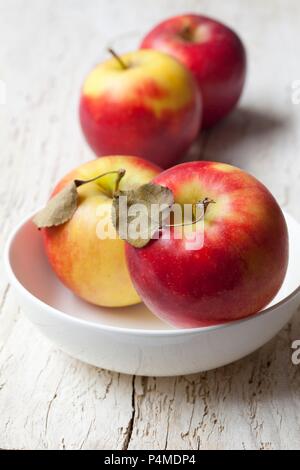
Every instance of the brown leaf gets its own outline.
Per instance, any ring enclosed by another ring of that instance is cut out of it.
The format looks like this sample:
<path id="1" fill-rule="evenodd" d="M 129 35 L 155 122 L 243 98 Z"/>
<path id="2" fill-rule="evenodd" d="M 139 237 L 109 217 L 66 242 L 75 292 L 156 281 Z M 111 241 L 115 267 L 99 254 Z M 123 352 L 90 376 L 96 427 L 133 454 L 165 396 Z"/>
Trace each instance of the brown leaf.
<path id="1" fill-rule="evenodd" d="M 120 238 L 125 240 L 135 247 L 140 248 L 147 245 L 157 231 L 163 224 L 169 214 L 174 201 L 173 195 L 172 191 L 165 187 L 152 183 L 148 183 L 133 190 L 125 191 L 121 191 L 114 197 L 112 209 L 112 215 L 113 223 L 118 233 Z"/>
<path id="2" fill-rule="evenodd" d="M 71 219 L 75 212 L 77 208 L 78 200 L 78 196 L 76 184 L 74 181 L 69 184 L 51 199 L 49 201 L 45 208 L 40 211 L 34 216 L 33 221 L 36 226 L 40 229 L 46 227 L 58 226 L 66 222 Z"/>

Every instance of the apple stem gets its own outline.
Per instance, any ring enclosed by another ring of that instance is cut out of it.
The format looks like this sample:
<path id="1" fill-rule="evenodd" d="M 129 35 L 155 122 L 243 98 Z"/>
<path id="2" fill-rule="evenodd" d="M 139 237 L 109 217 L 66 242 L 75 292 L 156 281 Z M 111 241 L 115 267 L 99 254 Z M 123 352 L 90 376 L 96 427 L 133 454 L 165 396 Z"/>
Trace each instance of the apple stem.
<path id="1" fill-rule="evenodd" d="M 209 204 L 213 203 L 213 204 L 217 203 L 215 201 L 207 197 L 206 197 L 201 201 L 198 202 L 193 206 L 197 208 L 197 206 L 202 205 L 203 205 L 204 215 L 205 215 L 207 209 L 209 205 Z"/>
<path id="2" fill-rule="evenodd" d="M 115 184 L 115 188 L 113 192 L 113 196 L 119 189 L 119 185 L 121 180 L 125 174 L 126 170 L 121 168 L 121 169 L 109 171 L 92 178 L 87 180 L 81 180 L 75 179 L 74 182 L 77 188 L 78 187 L 88 183 L 93 182 L 105 176 L 112 174 L 116 174 L 117 176 L 116 182 Z"/>
<path id="3" fill-rule="evenodd" d="M 119 191 L 119 187 L 120 183 L 126 172 L 126 170 L 124 169 L 119 169 L 118 171 L 118 175 L 115 184 L 115 188 L 113 194 L 114 197 Z"/>
<path id="4" fill-rule="evenodd" d="M 124 70 L 128 69 L 128 67 L 118 54 L 111 48 L 108 48 L 108 52 L 115 58 Z"/>
<path id="5" fill-rule="evenodd" d="M 202 207 L 203 205 L 203 212 L 199 217 L 194 219 L 192 222 L 177 224 L 167 224 L 163 226 L 166 227 L 181 227 L 186 226 L 193 225 L 202 220 L 205 214 L 208 207 L 210 203 L 216 203 L 215 201 L 209 198 L 205 197 L 202 201 L 199 201 L 193 204 L 193 216 L 195 216 L 195 209 L 201 205 Z"/>
<path id="6" fill-rule="evenodd" d="M 192 41 L 192 30 L 190 25 L 185 25 L 180 34 L 181 38 L 185 40 L 186 41 Z"/>

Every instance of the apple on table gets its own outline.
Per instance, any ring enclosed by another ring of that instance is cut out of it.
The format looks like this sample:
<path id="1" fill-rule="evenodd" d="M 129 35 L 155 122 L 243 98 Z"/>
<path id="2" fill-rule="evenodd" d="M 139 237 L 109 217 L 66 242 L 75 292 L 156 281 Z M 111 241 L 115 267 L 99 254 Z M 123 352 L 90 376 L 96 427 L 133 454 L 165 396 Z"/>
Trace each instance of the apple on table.
<path id="1" fill-rule="evenodd" d="M 288 236 L 286 223 L 280 207 L 265 186 L 252 176 L 237 168 L 223 163 L 207 162 L 202 161 L 185 163 L 166 170 L 154 178 L 153 182 L 166 187 L 173 192 L 175 203 L 182 204 L 193 204 L 206 199 L 215 203 L 208 205 L 203 220 L 193 226 L 195 230 L 180 237 L 176 238 L 178 227 L 171 227 L 169 237 L 164 237 L 163 230 L 159 239 L 154 239 L 141 249 L 126 243 L 126 253 L 128 266 L 134 286 L 142 299 L 151 311 L 167 322 L 178 327 L 198 327 L 216 324 L 246 317 L 257 312 L 268 304 L 276 294 L 281 286 L 285 276 L 288 260 Z M 195 236 L 202 230 L 204 244 L 192 250 L 190 235 Z"/>
<path id="2" fill-rule="evenodd" d="M 119 56 L 112 51 L 113 57 L 95 67 L 88 75 L 83 85 L 80 103 L 80 118 L 82 129 L 87 141 L 97 156 L 118 154 L 127 155 L 135 155 L 149 160 L 161 167 L 166 168 L 175 162 L 187 151 L 199 132 L 201 119 L 201 99 L 197 85 L 191 73 L 180 62 L 166 54 L 152 50 L 139 50 Z"/>
<path id="3" fill-rule="evenodd" d="M 213 125 L 228 114 L 235 106 L 242 92 L 246 74 L 246 54 L 242 41 L 234 31 L 220 22 L 202 15 L 190 14 L 185 14 L 168 19 L 160 23 L 147 34 L 140 45 L 142 49 L 155 49 L 169 54 L 181 61 L 193 74 L 201 91 L 203 103 L 203 118 L 202 127 L 207 128 Z"/>

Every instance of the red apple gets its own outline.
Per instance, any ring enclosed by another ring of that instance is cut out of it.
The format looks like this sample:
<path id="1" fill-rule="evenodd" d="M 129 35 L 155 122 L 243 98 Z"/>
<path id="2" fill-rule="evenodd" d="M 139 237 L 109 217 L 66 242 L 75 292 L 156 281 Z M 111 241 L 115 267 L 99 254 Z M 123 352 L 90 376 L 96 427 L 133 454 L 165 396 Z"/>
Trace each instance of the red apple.
<path id="1" fill-rule="evenodd" d="M 244 48 L 240 39 L 231 29 L 219 22 L 204 16 L 189 14 L 171 18 L 159 24 L 142 41 L 141 48 L 153 48 L 168 53 L 178 59 L 190 69 L 196 78 L 202 94 L 203 104 L 203 127 L 210 127 L 230 112 L 236 104 L 241 94 L 245 80 L 246 68 L 246 57 Z"/>
<path id="2" fill-rule="evenodd" d="M 98 230 L 100 222 L 105 222 L 108 231 L 116 234 L 111 218 L 112 195 L 116 182 L 116 176 L 112 174 L 81 186 L 77 189 L 79 196 L 79 205 L 71 220 L 61 225 L 43 229 L 44 241 L 47 255 L 52 268 L 63 283 L 76 294 L 85 300 L 95 304 L 110 307 L 118 307 L 139 303 L 140 299 L 133 286 L 126 266 L 124 241 L 116 237 L 106 237 L 100 238 Z M 120 182 L 120 189 L 130 189 L 149 182 L 161 170 L 152 164 L 136 157 L 122 156 L 107 156 L 81 165 L 66 175 L 57 185 L 54 191 L 53 196 L 59 192 L 75 179 L 88 180 L 104 173 L 123 169 L 127 172 Z"/>
<path id="3" fill-rule="evenodd" d="M 118 154 L 139 156 L 149 160 L 164 168 L 175 162 L 189 147 L 197 135 L 200 126 L 201 114 L 201 100 L 197 85 L 191 73 L 180 63 L 168 55 L 155 51 L 138 51 L 112 58 L 94 68 L 86 79 L 83 87 L 80 105 L 80 115 L 81 125 L 87 141 L 98 156 Z"/>
<path id="4" fill-rule="evenodd" d="M 175 239 L 176 228 L 171 229 L 169 239 L 152 240 L 143 248 L 135 248 L 126 243 L 126 253 L 128 266 L 135 288 L 147 306 L 158 316 L 170 324 L 181 327 L 197 327 L 219 323 L 246 317 L 257 312 L 269 303 L 280 288 L 286 273 L 288 258 L 288 237 L 286 223 L 281 210 L 274 198 L 264 185 L 256 179 L 238 168 L 223 163 L 205 162 L 190 162 L 173 167 L 154 178 L 154 182 L 169 188 L 173 191 L 175 202 L 182 204 L 194 203 L 207 197 L 216 202 L 207 206 L 203 224 L 199 221 L 193 233 L 203 229 L 204 242 L 202 247 L 192 250 L 186 235 L 181 239 Z"/>

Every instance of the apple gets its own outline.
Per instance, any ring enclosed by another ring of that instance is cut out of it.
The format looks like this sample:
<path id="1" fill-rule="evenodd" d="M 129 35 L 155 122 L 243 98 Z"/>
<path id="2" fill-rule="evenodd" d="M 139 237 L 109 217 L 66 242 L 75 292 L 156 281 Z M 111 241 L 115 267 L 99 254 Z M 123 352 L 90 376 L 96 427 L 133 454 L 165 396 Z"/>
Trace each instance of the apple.
<path id="1" fill-rule="evenodd" d="M 124 245 L 124 241 L 116 237 L 100 239 L 98 229 L 100 221 L 107 222 L 108 230 L 115 234 L 111 219 L 112 194 L 116 180 L 116 176 L 112 174 L 78 187 L 79 203 L 75 213 L 69 221 L 59 226 L 43 229 L 44 244 L 49 261 L 55 273 L 66 286 L 83 299 L 94 304 L 109 307 L 119 307 L 139 303 L 140 299 L 133 286 L 126 266 Z M 160 169 L 151 163 L 136 157 L 124 156 L 107 156 L 81 165 L 66 175 L 57 185 L 52 195 L 56 195 L 72 181 L 76 179 L 86 180 L 107 172 L 125 168 L 126 172 L 120 183 L 120 189 L 129 189 L 148 182 L 159 173 Z"/>
<path id="2" fill-rule="evenodd" d="M 152 48 L 169 54 L 181 61 L 194 75 L 201 90 L 203 103 L 203 121 L 202 126 L 207 129 L 229 113 L 235 106 L 241 94 L 245 80 L 246 68 L 246 57 L 245 50 L 241 41 L 237 34 L 222 23 L 204 16 L 192 14 L 187 14 L 168 19 L 159 24 L 147 34 L 141 44 L 141 49 Z"/>
<path id="3" fill-rule="evenodd" d="M 147 51 L 139 50 L 118 57 L 112 50 L 114 57 L 95 67 L 87 77 L 84 83 L 80 103 L 80 118 L 82 129 L 87 141 L 97 156 L 118 154 L 129 155 L 134 155 L 147 159 L 160 166 L 166 168 L 177 160 L 189 147 L 196 137 L 199 130 L 201 118 L 201 101 L 200 94 L 192 74 L 180 63 L 172 57 L 157 51 Z"/>
<path id="4" fill-rule="evenodd" d="M 227 164 L 201 161 L 184 163 L 163 172 L 154 178 L 154 182 L 169 188 L 173 193 L 175 201 L 180 204 L 192 204 L 207 197 L 216 203 L 207 206 L 203 220 L 192 226 L 194 237 L 199 230 L 203 230 L 203 244 L 196 249 L 191 249 L 191 234 L 175 239 L 176 227 L 170 228 L 170 236 L 151 240 L 144 248 L 135 248 L 127 243 L 126 248 L 127 263 L 135 288 L 149 309 L 166 322 L 179 327 L 199 327 L 244 318 L 257 312 L 269 303 L 278 291 L 285 277 L 288 259 L 288 235 L 285 220 L 279 205 L 265 186 L 252 176 L 237 168 Z"/>

